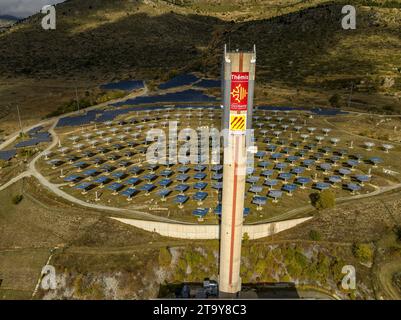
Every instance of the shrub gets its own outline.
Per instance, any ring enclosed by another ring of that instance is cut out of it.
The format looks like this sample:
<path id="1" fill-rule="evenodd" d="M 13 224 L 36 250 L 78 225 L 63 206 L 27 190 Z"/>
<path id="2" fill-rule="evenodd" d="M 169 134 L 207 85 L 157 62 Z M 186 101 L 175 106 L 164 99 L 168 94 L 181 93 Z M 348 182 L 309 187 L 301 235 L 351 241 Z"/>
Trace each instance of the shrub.
<path id="1" fill-rule="evenodd" d="M 23 199 L 23 195 L 17 195 L 12 198 L 12 202 L 14 205 L 18 205 L 22 200 Z"/>
<path id="2" fill-rule="evenodd" d="M 353 251 L 354 256 L 358 259 L 363 262 L 369 262 L 371 261 L 373 257 L 373 253 L 372 246 L 369 244 L 354 244 L 352 251 Z"/>
<path id="3" fill-rule="evenodd" d="M 395 234 L 397 238 L 397 241 L 400 242 L 401 242 L 401 226 L 397 226 L 395 229 Z"/>
<path id="4" fill-rule="evenodd" d="M 341 98 L 339 94 L 334 94 L 334 95 L 330 97 L 329 101 L 331 106 L 335 108 L 340 108 L 341 106 Z"/>
<path id="5" fill-rule="evenodd" d="M 330 190 L 324 190 L 323 192 L 317 193 L 311 195 L 312 203 L 318 210 L 333 208 L 335 205 L 335 197 L 334 193 Z"/>
<path id="6" fill-rule="evenodd" d="M 167 247 L 162 247 L 159 252 L 159 256 L 158 261 L 159 261 L 159 265 L 165 267 L 170 266 L 172 257 L 170 252 Z"/>
<path id="7" fill-rule="evenodd" d="M 321 234 L 316 230 L 310 230 L 309 234 L 309 238 L 314 241 L 320 241 L 321 239 Z"/>

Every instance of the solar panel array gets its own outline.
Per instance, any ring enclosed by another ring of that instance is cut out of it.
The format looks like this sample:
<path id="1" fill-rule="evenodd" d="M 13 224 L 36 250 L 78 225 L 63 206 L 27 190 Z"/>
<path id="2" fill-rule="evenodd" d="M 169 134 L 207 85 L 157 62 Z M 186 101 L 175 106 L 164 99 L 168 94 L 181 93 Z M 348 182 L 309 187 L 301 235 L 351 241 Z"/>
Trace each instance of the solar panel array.
<path id="1" fill-rule="evenodd" d="M 13 150 L 1 150 L 0 153 L 0 160 L 7 161 L 8 161 L 15 157 L 15 156 L 17 152 L 14 148 Z"/>
<path id="2" fill-rule="evenodd" d="M 194 84 L 198 87 L 205 88 L 220 88 L 221 86 L 221 80 L 203 79 L 198 82 L 197 82 Z"/>
<path id="3" fill-rule="evenodd" d="M 158 89 L 164 90 L 173 88 L 177 87 L 190 85 L 198 81 L 200 79 L 199 78 L 192 74 L 182 74 L 177 76 L 163 84 L 159 85 Z"/>
<path id="4" fill-rule="evenodd" d="M 183 91 L 167 93 L 151 96 L 141 96 L 121 102 L 111 104 L 111 106 L 119 107 L 122 106 L 143 104 L 166 103 L 175 103 L 198 102 L 214 102 L 217 100 L 215 97 L 206 95 L 200 90 L 189 89 Z"/>
<path id="5" fill-rule="evenodd" d="M 221 201 L 222 178 L 223 165 L 196 165 L 183 163 L 173 164 L 161 164 L 150 166 L 140 166 L 131 162 L 131 158 L 144 153 L 148 147 L 144 137 L 147 129 L 162 125 L 160 121 L 165 115 L 167 120 L 185 119 L 186 115 L 178 113 L 180 109 L 191 108 L 200 110 L 203 112 L 191 112 L 193 118 L 199 117 L 200 121 L 215 121 L 219 123 L 220 110 L 215 107 L 192 106 L 182 105 L 172 109 L 160 110 L 160 106 L 155 106 L 110 110 L 100 113 L 101 115 L 108 114 L 110 119 L 122 114 L 137 111 L 136 117 L 125 121 L 102 123 L 97 119 L 99 123 L 97 131 L 102 132 L 102 138 L 111 138 L 109 142 L 101 142 L 97 145 L 90 145 L 93 138 L 98 139 L 96 132 L 92 132 L 92 137 L 81 135 L 74 143 L 76 147 L 81 142 L 85 145 L 80 154 L 72 149 L 77 158 L 72 166 L 81 169 L 85 163 L 89 169 L 94 166 L 98 169 L 89 176 L 75 171 L 84 180 L 93 177 L 93 188 L 104 188 L 129 199 L 138 197 L 142 193 L 155 195 L 163 201 L 170 200 L 182 206 L 188 202 L 194 201 L 198 204 L 209 199 L 211 195 L 218 194 Z M 247 169 L 247 197 L 257 208 L 266 205 L 270 202 L 276 203 L 285 195 L 291 196 L 303 189 L 310 188 L 317 190 L 325 190 L 333 187 L 354 192 L 360 191 L 364 182 L 370 182 L 365 173 L 360 170 L 361 164 L 378 165 L 382 160 L 377 156 L 365 158 L 349 149 L 345 150 L 338 146 L 333 145 L 332 138 L 324 129 L 307 127 L 288 109 L 285 116 L 271 115 L 275 113 L 258 110 L 254 117 L 256 142 L 259 150 L 256 155 L 255 166 Z M 91 148 L 92 152 L 85 152 L 85 148 Z M 72 156 L 67 152 L 64 157 Z M 126 138 L 119 140 L 123 134 Z M 317 140 L 320 135 L 325 137 Z M 62 158 L 58 153 L 55 157 Z M 180 124 L 185 127 L 188 123 Z M 208 112 L 209 116 L 203 115 Z"/>
<path id="6" fill-rule="evenodd" d="M 26 140 L 20 142 L 15 145 L 15 148 L 21 148 L 35 146 L 41 143 L 45 142 L 49 142 L 53 141 L 51 136 L 48 132 L 44 132 L 40 131 L 40 130 L 44 129 L 41 127 L 37 129 L 33 131 L 32 132 L 33 128 L 30 132 L 28 132 L 30 139 Z"/>
<path id="7" fill-rule="evenodd" d="M 134 112 L 149 111 L 155 111 L 164 108 L 159 105 L 155 105 L 151 106 L 141 106 L 124 108 L 103 110 L 94 110 L 90 111 L 83 115 L 61 118 L 58 123 L 56 127 L 77 126 L 87 125 L 94 122 L 97 123 L 103 123 L 108 121 L 112 121 L 119 116 Z M 219 106 L 187 105 L 175 105 L 173 109 L 195 109 L 193 110 L 202 109 L 219 109 Z"/>
<path id="8" fill-rule="evenodd" d="M 100 88 L 104 90 L 115 90 L 132 91 L 138 89 L 140 89 L 144 87 L 144 82 L 141 80 L 126 80 L 124 81 L 114 82 L 101 85 Z"/>

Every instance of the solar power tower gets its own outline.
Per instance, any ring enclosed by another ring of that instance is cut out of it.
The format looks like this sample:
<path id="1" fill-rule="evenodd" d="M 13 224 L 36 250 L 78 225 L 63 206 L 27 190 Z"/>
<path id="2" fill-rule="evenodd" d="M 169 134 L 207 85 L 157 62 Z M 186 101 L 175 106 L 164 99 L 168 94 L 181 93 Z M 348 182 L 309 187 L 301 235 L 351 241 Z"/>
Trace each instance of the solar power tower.
<path id="1" fill-rule="evenodd" d="M 256 55 L 256 47 L 252 52 L 227 52 L 225 47 L 222 75 L 223 97 L 223 111 L 222 129 L 228 129 L 228 135 L 225 140 L 223 178 L 222 206 L 220 254 L 219 287 L 219 295 L 223 298 L 236 297 L 241 289 L 240 266 L 243 218 L 246 176 L 246 130 L 252 128 L 253 94 L 254 90 Z"/>

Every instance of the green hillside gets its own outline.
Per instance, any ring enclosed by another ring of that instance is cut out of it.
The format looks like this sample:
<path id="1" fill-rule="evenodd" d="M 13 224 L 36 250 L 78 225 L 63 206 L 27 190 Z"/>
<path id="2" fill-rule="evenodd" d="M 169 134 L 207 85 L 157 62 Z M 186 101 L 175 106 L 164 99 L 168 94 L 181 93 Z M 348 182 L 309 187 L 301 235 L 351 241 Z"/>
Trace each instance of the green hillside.
<path id="1" fill-rule="evenodd" d="M 218 77 L 223 44 L 227 43 L 232 48 L 251 49 L 255 43 L 258 50 L 257 82 L 260 86 L 273 84 L 298 90 L 306 88 L 322 90 L 348 90 L 353 84 L 355 92 L 381 94 L 389 97 L 399 104 L 401 84 L 401 45 L 400 36 L 401 16 L 400 1 L 359 0 L 354 2 L 357 6 L 357 30 L 342 30 L 341 25 L 341 1 L 299 1 L 293 0 L 263 1 L 243 0 L 239 1 L 185 0 L 151 1 L 103 0 L 71 0 L 57 6 L 57 31 L 43 31 L 40 25 L 42 15 L 36 15 L 0 35 L 0 75 L 11 78 L 15 77 L 49 79 L 57 78 L 86 80 L 94 82 L 132 77 L 161 81 L 178 72 L 195 71 Z"/>

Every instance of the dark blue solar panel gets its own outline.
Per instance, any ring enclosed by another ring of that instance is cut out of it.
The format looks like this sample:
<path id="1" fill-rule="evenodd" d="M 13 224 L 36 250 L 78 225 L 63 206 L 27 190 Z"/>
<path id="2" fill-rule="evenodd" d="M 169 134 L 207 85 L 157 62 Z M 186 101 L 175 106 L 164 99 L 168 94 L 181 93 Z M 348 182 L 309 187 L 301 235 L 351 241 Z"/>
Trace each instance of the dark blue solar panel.
<path id="1" fill-rule="evenodd" d="M 311 180 L 310 178 L 306 177 L 300 177 L 296 179 L 296 182 L 300 184 L 304 185 L 310 182 Z"/>
<path id="2" fill-rule="evenodd" d="M 297 185 L 293 184 L 287 184 L 282 187 L 283 190 L 291 193 L 292 192 L 296 190 L 297 189 Z"/>
<path id="3" fill-rule="evenodd" d="M 327 179 L 332 183 L 338 183 L 342 181 L 341 177 L 339 176 L 331 176 Z"/>
<path id="4" fill-rule="evenodd" d="M 71 175 L 65 178 L 64 179 L 65 182 L 73 182 L 78 180 L 79 178 L 80 180 L 80 176 L 76 175 Z"/>
<path id="5" fill-rule="evenodd" d="M 73 166 L 77 168 L 82 168 L 88 165 L 87 164 L 87 163 L 82 161 L 80 162 L 74 163 Z"/>
<path id="6" fill-rule="evenodd" d="M 173 189 L 180 192 L 184 192 L 189 189 L 189 186 L 184 184 L 180 184 L 178 185 Z"/>
<path id="7" fill-rule="evenodd" d="M 327 183 L 321 182 L 319 182 L 315 184 L 315 188 L 319 190 L 325 190 L 330 188 L 330 185 Z"/>
<path id="8" fill-rule="evenodd" d="M 274 179 L 267 179 L 264 181 L 264 185 L 270 186 L 274 186 L 278 184 L 278 180 Z"/>
<path id="9" fill-rule="evenodd" d="M 259 158 L 263 158 L 266 154 L 266 152 L 264 151 L 259 151 L 254 155 Z"/>
<path id="10" fill-rule="evenodd" d="M 206 79 L 202 79 L 202 80 L 196 83 L 195 85 L 202 88 L 220 88 L 221 86 L 221 81 L 219 80 Z"/>
<path id="11" fill-rule="evenodd" d="M 124 80 L 126 81 L 122 81 L 105 84 L 101 85 L 100 88 L 104 90 L 117 90 L 130 91 L 142 88 L 144 87 L 144 84 L 142 80 Z"/>
<path id="12" fill-rule="evenodd" d="M 212 188 L 217 190 L 221 190 L 223 187 L 223 183 L 221 182 L 216 183 L 212 184 Z"/>
<path id="13" fill-rule="evenodd" d="M 264 168 L 268 167 L 270 164 L 270 163 L 266 161 L 262 161 L 258 163 L 258 166 Z"/>
<path id="14" fill-rule="evenodd" d="M 172 175 L 173 173 L 173 171 L 169 170 L 164 170 L 159 173 L 161 176 L 168 177 Z"/>
<path id="15" fill-rule="evenodd" d="M 35 135 L 37 132 L 42 131 L 43 127 L 44 126 L 39 126 L 35 127 L 28 131 L 27 134 L 30 136 Z"/>
<path id="16" fill-rule="evenodd" d="M 160 197 L 164 197 L 168 196 L 171 192 L 171 190 L 167 189 L 161 189 L 163 190 L 159 190 L 157 193 Z"/>
<path id="17" fill-rule="evenodd" d="M 131 178 L 127 180 L 124 183 L 124 184 L 129 185 L 135 185 L 139 183 L 140 181 L 140 179 L 138 178 Z"/>
<path id="18" fill-rule="evenodd" d="M 282 197 L 282 192 L 278 190 L 272 190 L 268 192 L 268 196 L 275 198 L 279 198 Z"/>
<path id="19" fill-rule="evenodd" d="M 125 175 L 126 177 L 126 173 L 119 171 L 118 172 L 114 172 L 112 175 L 112 177 L 119 179 L 124 177 Z"/>
<path id="20" fill-rule="evenodd" d="M 299 160 L 299 157 L 297 156 L 290 156 L 286 159 L 290 162 L 294 162 Z"/>
<path id="21" fill-rule="evenodd" d="M 366 182 L 370 181 L 370 177 L 367 175 L 359 175 L 355 176 L 356 179 L 361 182 Z"/>
<path id="22" fill-rule="evenodd" d="M 75 187 L 77 189 L 82 190 L 86 190 L 92 186 L 92 184 L 88 182 L 85 182 Z"/>
<path id="23" fill-rule="evenodd" d="M 207 176 L 205 173 L 199 172 L 195 174 L 194 177 L 195 179 L 202 180 L 206 178 Z"/>
<path id="24" fill-rule="evenodd" d="M 350 170 L 345 168 L 341 168 L 340 170 L 339 168 L 339 173 L 342 175 L 347 175 L 351 174 L 351 171 Z"/>
<path id="25" fill-rule="evenodd" d="M 86 171 L 82 174 L 85 176 L 92 176 L 97 174 L 98 173 L 96 169 L 90 169 Z"/>
<path id="26" fill-rule="evenodd" d="M 213 171 L 218 172 L 222 170 L 223 169 L 223 165 L 215 165 L 210 169 Z"/>
<path id="27" fill-rule="evenodd" d="M 373 157 L 368 160 L 374 164 L 377 164 L 382 162 L 383 160 L 381 158 L 377 157 Z"/>
<path id="28" fill-rule="evenodd" d="M 194 168 L 195 171 L 204 171 L 206 168 L 206 166 L 204 165 L 196 165 Z"/>
<path id="29" fill-rule="evenodd" d="M 157 175 L 153 174 L 147 174 L 143 176 L 144 181 L 145 180 L 152 181 L 156 179 L 157 177 Z"/>
<path id="30" fill-rule="evenodd" d="M 159 89 L 164 90 L 176 87 L 190 85 L 194 83 L 199 80 L 199 78 L 192 74 L 183 74 L 175 77 L 165 83 L 159 85 Z"/>
<path id="31" fill-rule="evenodd" d="M 292 175 L 291 173 L 280 173 L 278 176 L 280 179 L 287 180 L 291 179 Z"/>
<path id="32" fill-rule="evenodd" d="M 360 163 L 356 160 L 348 160 L 347 163 L 349 166 L 353 167 L 358 165 Z"/>
<path id="33" fill-rule="evenodd" d="M 255 193 L 259 193 L 263 191 L 263 187 L 261 186 L 252 186 L 249 190 L 249 192 Z"/>
<path id="34" fill-rule="evenodd" d="M 351 183 L 350 183 L 348 184 L 347 185 L 347 189 L 351 190 L 352 191 L 359 191 L 361 188 L 359 185 Z"/>
<path id="35" fill-rule="evenodd" d="M 139 192 L 137 189 L 131 188 L 129 188 L 127 189 L 122 192 L 121 191 L 121 195 L 122 195 L 126 196 L 130 198 L 135 195 Z"/>
<path id="36" fill-rule="evenodd" d="M 175 203 L 179 203 L 182 204 L 186 202 L 187 200 L 188 202 L 189 197 L 184 195 L 177 195 L 174 200 Z"/>
<path id="37" fill-rule="evenodd" d="M 159 183 L 160 186 L 165 187 L 169 186 L 172 182 L 172 180 L 170 179 L 162 179 Z"/>
<path id="38" fill-rule="evenodd" d="M 265 205 L 267 202 L 267 197 L 261 196 L 254 196 L 252 200 L 252 203 L 259 205 Z"/>
<path id="39" fill-rule="evenodd" d="M 176 180 L 181 181 L 185 181 L 190 178 L 189 177 L 187 174 L 179 174 L 178 176 L 177 174 Z"/>
<path id="40" fill-rule="evenodd" d="M 202 201 L 207 198 L 208 194 L 209 193 L 205 192 L 198 191 L 198 193 L 197 191 L 193 197 L 193 199 L 198 201 Z"/>
<path id="41" fill-rule="evenodd" d="M 183 173 L 187 173 L 185 172 L 189 171 L 189 167 L 183 166 L 182 166 L 178 168 L 177 171 Z"/>
<path id="42" fill-rule="evenodd" d="M 223 174 L 216 174 L 218 173 L 212 175 L 212 180 L 221 180 L 223 178 Z"/>
<path id="43" fill-rule="evenodd" d="M 214 210 L 214 212 L 215 214 L 220 216 L 222 212 L 222 206 L 220 203 Z"/>
<path id="44" fill-rule="evenodd" d="M 209 208 L 198 208 L 194 210 L 193 211 L 193 215 L 197 217 L 202 217 L 206 216 L 209 211 Z"/>
<path id="45" fill-rule="evenodd" d="M 301 167 L 296 167 L 292 169 L 291 172 L 298 175 L 303 173 L 305 170 L 305 168 Z"/>
<path id="46" fill-rule="evenodd" d="M 17 151 L 15 150 L 2 150 L 4 151 L 0 151 L 0 160 L 8 161 L 10 160 L 16 155 Z"/>
<path id="47" fill-rule="evenodd" d="M 153 184 L 145 184 L 141 186 L 140 185 L 139 190 L 147 192 L 149 192 L 156 188 L 157 187 Z"/>
<path id="48" fill-rule="evenodd" d="M 281 170 L 286 168 L 287 167 L 287 163 L 279 163 L 275 165 L 275 168 Z"/>
<path id="49" fill-rule="evenodd" d="M 206 188 L 208 184 L 204 182 L 199 182 L 194 184 L 194 188 L 198 190 L 202 190 Z"/>
<path id="50" fill-rule="evenodd" d="M 123 188 L 123 185 L 119 183 L 114 183 L 112 184 L 111 185 L 106 187 L 108 190 L 114 191 L 117 191 Z"/>
<path id="51" fill-rule="evenodd" d="M 141 173 L 143 170 L 142 168 L 135 166 L 129 169 L 129 171 L 130 173 L 137 174 Z"/>
<path id="52" fill-rule="evenodd" d="M 34 146 L 40 143 L 45 142 L 49 142 L 52 140 L 51 135 L 47 132 L 35 132 L 34 134 L 30 135 L 31 139 L 17 143 L 15 146 L 16 148 L 20 148 Z"/>
<path id="53" fill-rule="evenodd" d="M 58 121 L 57 127 L 74 126 L 78 126 L 88 124 L 96 120 L 96 116 L 102 112 L 103 111 L 97 110 L 90 110 L 92 111 L 88 111 L 86 114 L 75 116 L 70 116 L 62 118 Z"/>
<path id="54" fill-rule="evenodd" d="M 253 184 L 258 182 L 259 181 L 259 177 L 257 176 L 251 176 L 247 178 L 246 181 L 248 183 L 249 183 Z"/>
<path id="55" fill-rule="evenodd" d="M 303 161 L 303 165 L 304 165 L 308 167 L 314 164 L 315 162 L 315 161 L 311 159 L 307 159 Z"/>
<path id="56" fill-rule="evenodd" d="M 111 180 L 109 178 L 104 176 L 102 176 L 98 177 L 95 181 L 94 179 L 94 183 L 103 184 L 108 182 L 109 181 Z"/>
<path id="57" fill-rule="evenodd" d="M 322 163 L 324 164 L 320 164 L 320 168 L 326 171 L 331 169 L 331 165 L 327 163 Z"/>
<path id="58" fill-rule="evenodd" d="M 214 102 L 218 99 L 212 96 L 209 96 L 198 90 L 189 89 L 183 91 L 163 94 L 151 96 L 142 96 L 131 99 L 121 102 L 115 103 L 111 105 L 116 107 L 132 105 L 144 104 L 167 103 L 171 103 L 178 102 L 176 103 L 185 102 Z"/>

